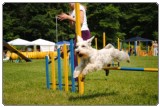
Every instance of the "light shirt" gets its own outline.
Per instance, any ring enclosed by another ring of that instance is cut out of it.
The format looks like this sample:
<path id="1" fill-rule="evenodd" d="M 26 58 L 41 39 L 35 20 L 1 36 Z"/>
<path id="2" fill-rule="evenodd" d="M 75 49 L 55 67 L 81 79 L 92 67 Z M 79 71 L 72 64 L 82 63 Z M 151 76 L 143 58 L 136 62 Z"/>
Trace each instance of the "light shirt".
<path id="1" fill-rule="evenodd" d="M 81 5 L 80 6 L 80 10 L 84 12 L 84 19 L 81 27 L 81 31 L 88 30 L 89 30 L 87 22 L 86 12 L 85 8 Z M 70 16 L 73 16 L 71 17 L 76 18 L 75 13 L 75 9 L 71 12 Z"/>

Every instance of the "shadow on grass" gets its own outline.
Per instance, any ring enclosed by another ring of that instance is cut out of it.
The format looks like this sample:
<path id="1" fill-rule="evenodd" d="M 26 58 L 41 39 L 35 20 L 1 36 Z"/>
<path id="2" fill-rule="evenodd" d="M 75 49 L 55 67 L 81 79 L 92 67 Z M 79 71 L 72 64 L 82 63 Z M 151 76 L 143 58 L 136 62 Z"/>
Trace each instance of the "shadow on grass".
<path id="1" fill-rule="evenodd" d="M 69 97 L 69 99 L 70 101 L 75 100 L 84 100 L 91 99 L 99 97 L 103 97 L 110 96 L 118 95 L 118 92 L 116 92 L 112 91 L 114 92 L 104 93 L 106 92 L 101 93 L 97 93 L 88 95 L 78 96 L 73 96 Z"/>
<path id="2" fill-rule="evenodd" d="M 103 77 L 105 78 L 87 78 L 86 76 L 85 81 L 90 80 L 107 80 L 108 78 L 107 79 L 108 76 L 105 77 L 107 78 Z M 70 80 L 72 80 L 72 77 L 70 76 L 67 78 Z"/>

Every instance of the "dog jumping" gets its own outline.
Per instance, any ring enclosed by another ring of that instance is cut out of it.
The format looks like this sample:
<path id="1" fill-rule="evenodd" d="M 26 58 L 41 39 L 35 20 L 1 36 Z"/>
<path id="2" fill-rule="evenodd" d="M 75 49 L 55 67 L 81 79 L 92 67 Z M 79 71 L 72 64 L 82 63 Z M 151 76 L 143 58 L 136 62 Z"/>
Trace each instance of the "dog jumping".
<path id="1" fill-rule="evenodd" d="M 94 37 L 91 38 L 87 40 L 83 40 L 80 36 L 77 36 L 77 41 L 75 49 L 76 54 L 80 57 L 81 61 L 79 65 L 75 68 L 73 77 L 76 78 L 81 74 L 84 76 L 90 72 L 101 70 L 105 67 L 109 66 L 112 62 L 113 61 L 118 61 L 116 62 L 125 61 L 130 62 L 130 60 L 129 56 L 126 52 L 122 51 L 119 51 L 117 48 L 116 50 L 112 44 L 108 44 L 107 46 L 100 50 L 95 49 L 91 47 L 91 43 L 94 38 Z"/>

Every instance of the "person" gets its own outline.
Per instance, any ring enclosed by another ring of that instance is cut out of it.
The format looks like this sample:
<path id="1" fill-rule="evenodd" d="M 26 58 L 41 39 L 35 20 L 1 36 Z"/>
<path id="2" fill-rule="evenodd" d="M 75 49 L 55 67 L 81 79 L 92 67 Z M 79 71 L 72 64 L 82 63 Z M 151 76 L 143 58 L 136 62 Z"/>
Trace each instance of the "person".
<path id="1" fill-rule="evenodd" d="M 91 36 L 90 31 L 88 27 L 87 21 L 86 10 L 85 5 L 84 7 L 81 3 L 80 5 L 80 16 L 81 30 L 81 35 L 84 41 L 85 40 L 86 40 L 90 38 Z M 74 28 L 75 29 L 76 16 L 75 9 L 75 3 L 69 3 L 69 4 L 71 11 L 69 15 L 65 13 L 60 13 L 62 14 L 58 15 L 58 20 L 62 21 L 65 20 L 69 20 L 69 21 L 71 28 Z M 76 55 L 74 59 L 75 59 L 75 64 L 74 66 L 76 67 L 78 65 Z M 74 45 L 76 44 L 76 40 L 75 38 Z M 77 36 L 76 34 L 75 37 Z"/>
<path id="2" fill-rule="evenodd" d="M 132 53 L 132 50 L 133 52 L 132 46 L 130 46 L 130 51 L 129 49 L 130 53 L 129 51 L 131 57 Z"/>
<path id="3" fill-rule="evenodd" d="M 154 41 L 153 44 L 154 56 L 157 56 L 158 52 L 158 46 L 157 41 Z"/>

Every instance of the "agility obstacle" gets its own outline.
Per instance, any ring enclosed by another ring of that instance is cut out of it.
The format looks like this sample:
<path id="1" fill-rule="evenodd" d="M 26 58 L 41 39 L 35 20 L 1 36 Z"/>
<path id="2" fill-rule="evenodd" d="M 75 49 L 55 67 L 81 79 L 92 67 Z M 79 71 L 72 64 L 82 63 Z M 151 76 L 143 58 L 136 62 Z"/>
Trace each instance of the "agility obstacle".
<path id="1" fill-rule="evenodd" d="M 70 50 L 71 66 L 71 74 L 72 84 L 70 85 L 68 85 L 68 70 L 67 65 L 68 61 L 66 55 L 67 55 L 66 53 L 68 52 L 64 51 L 64 68 L 65 70 L 64 72 L 65 84 L 62 84 L 62 80 L 61 67 L 60 49 L 57 50 L 58 58 L 57 56 L 58 62 L 58 84 L 56 84 L 55 73 L 54 60 L 54 56 L 53 54 L 51 58 L 52 60 L 52 70 L 51 72 L 52 82 L 50 82 L 49 70 L 49 66 L 50 60 L 49 62 L 47 55 L 45 59 L 46 59 L 46 80 L 47 88 L 50 89 L 50 85 L 52 85 L 52 89 L 56 90 L 56 85 L 60 86 L 59 87 L 59 90 L 62 90 L 62 86 L 65 85 L 65 91 L 68 91 L 68 86 L 72 86 L 72 92 L 75 92 L 75 81 L 73 77 L 74 67 L 74 52 L 71 50 L 75 50 L 74 49 L 72 44 L 70 44 Z M 80 15 L 80 5 L 79 3 L 75 3 L 75 7 L 76 19 L 76 34 L 77 36 L 81 36 L 81 32 Z M 80 74 L 78 78 L 78 86 L 77 84 L 78 88 L 79 94 L 83 94 L 84 92 L 84 82 L 82 78 L 82 74 Z M 79 64 L 80 60 L 78 57 L 78 62 Z M 65 49 L 66 48 L 64 44 L 64 49 L 65 51 Z"/>
<path id="2" fill-rule="evenodd" d="M 136 68 L 126 67 L 107 67 L 102 69 L 107 70 L 117 70 L 130 71 L 139 71 L 152 72 L 158 72 L 158 68 L 140 68 L 134 67 Z"/>
<path id="3" fill-rule="evenodd" d="M 64 53 L 63 61 L 63 65 L 62 67 L 62 63 L 61 59 L 62 61 L 60 49 L 61 48 L 57 49 L 58 57 L 58 58 L 54 58 L 56 57 L 53 53 L 51 56 L 51 60 L 50 62 L 48 56 L 45 57 L 46 67 L 46 79 L 47 89 L 53 88 L 51 89 L 56 90 L 57 88 L 57 84 L 59 90 L 63 90 L 63 85 L 65 88 L 64 87 L 65 92 L 68 92 L 69 90 L 69 86 L 71 86 L 71 91 L 74 92 L 76 91 L 75 79 L 73 78 L 74 66 L 74 47 L 73 40 L 70 40 L 70 46 L 69 48 L 70 52 L 70 56 L 68 59 L 67 51 L 68 53 L 67 49 L 67 45 L 65 43 L 63 46 L 63 55 Z M 71 74 L 70 72 L 71 76 L 70 76 L 71 78 L 71 84 L 69 84 L 69 68 L 71 68 Z M 56 67 L 55 60 L 57 59 L 58 65 L 58 69 L 56 73 Z M 49 65 L 51 61 L 51 72 L 49 72 Z M 64 76 L 64 83 L 61 81 L 63 81 L 62 76 L 63 74 Z M 56 74 L 57 74 L 58 81 L 57 79 L 56 79 Z M 70 58 L 70 63 L 69 65 L 69 60 Z M 62 72 L 62 68 L 63 66 L 63 70 Z"/>
<path id="4" fill-rule="evenodd" d="M 75 11 L 76 15 L 75 13 L 76 17 L 76 36 L 81 36 L 81 28 L 80 15 L 80 3 L 75 3 Z M 78 82 L 79 94 L 82 94 L 80 95 L 84 94 L 84 82 L 82 77 L 83 77 L 81 73 L 78 77 Z M 78 57 L 78 65 L 80 63 L 80 59 Z"/>
<path id="5" fill-rule="evenodd" d="M 71 91 L 74 92 L 76 91 L 76 87 L 78 87 L 78 91 L 80 94 L 84 94 L 81 92 L 84 92 L 84 84 L 81 83 L 81 87 L 80 89 L 80 84 L 79 80 L 77 84 L 75 83 L 75 79 L 73 78 L 74 66 L 74 47 L 73 40 L 71 40 L 69 50 L 67 50 L 67 48 L 66 43 L 63 47 L 63 56 L 62 54 L 61 56 L 62 52 L 60 52 L 60 47 L 57 51 L 57 56 L 54 54 L 51 55 L 51 60 L 50 62 L 48 57 L 47 55 L 45 59 L 46 65 L 46 79 L 47 89 L 51 89 L 50 88 L 54 90 L 58 89 L 59 90 L 65 90 L 65 92 L 68 92 L 70 88 L 68 87 L 71 87 Z M 109 70 L 113 70 L 130 71 L 138 71 L 153 72 L 157 72 L 158 70 L 158 68 L 139 68 L 123 67 L 119 67 L 119 65 L 115 66 L 112 63 L 112 67 L 109 67 L 103 68 L 106 72 L 106 76 L 107 74 L 108 76 Z M 69 72 L 69 68 L 71 68 L 71 79 L 69 80 Z M 68 53 L 70 50 L 70 66 L 69 64 Z M 49 72 L 49 64 L 51 64 L 51 72 Z M 57 66 L 56 68 L 55 60 L 57 60 Z M 63 80 L 62 75 L 64 75 L 64 79 Z M 62 63 L 62 58 L 63 60 L 63 66 Z M 71 81 L 71 84 L 68 82 Z M 64 56 L 63 57 L 63 58 L 60 57 Z M 58 70 L 55 69 L 57 68 Z M 58 79 L 55 78 L 57 77 Z M 63 71 L 62 69 L 63 67 Z M 64 84 L 63 82 L 64 80 Z"/>

